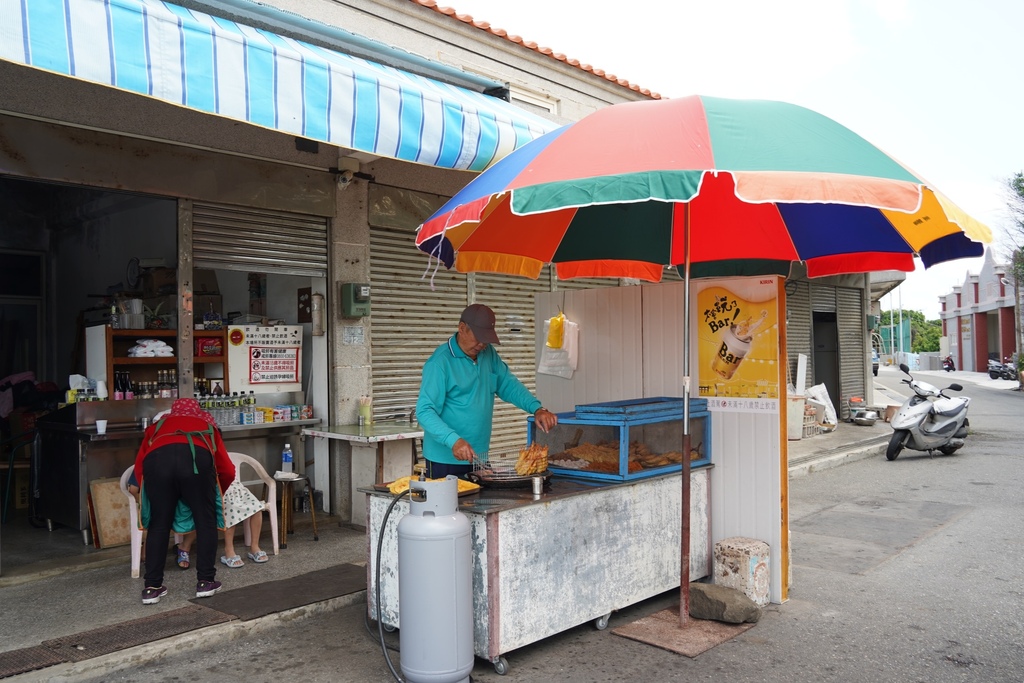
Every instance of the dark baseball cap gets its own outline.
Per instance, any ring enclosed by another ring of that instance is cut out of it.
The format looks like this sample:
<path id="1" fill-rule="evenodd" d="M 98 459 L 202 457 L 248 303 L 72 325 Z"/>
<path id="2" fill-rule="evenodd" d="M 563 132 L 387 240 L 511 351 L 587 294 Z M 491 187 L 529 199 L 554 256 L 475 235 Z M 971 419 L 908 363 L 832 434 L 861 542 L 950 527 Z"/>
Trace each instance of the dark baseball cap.
<path id="1" fill-rule="evenodd" d="M 495 315 L 489 307 L 481 304 L 471 304 L 462 313 L 459 321 L 468 324 L 478 342 L 501 345 L 495 330 Z"/>

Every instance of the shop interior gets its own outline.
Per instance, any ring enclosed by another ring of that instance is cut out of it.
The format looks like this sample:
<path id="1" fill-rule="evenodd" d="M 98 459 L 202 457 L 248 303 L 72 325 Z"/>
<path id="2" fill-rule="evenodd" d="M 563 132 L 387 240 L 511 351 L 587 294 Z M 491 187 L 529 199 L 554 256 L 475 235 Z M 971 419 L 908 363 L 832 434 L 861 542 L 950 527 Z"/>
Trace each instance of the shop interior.
<path id="1" fill-rule="evenodd" d="M 109 323 L 112 306 L 134 299 L 142 301 L 142 314 L 133 316 L 131 324 L 143 339 L 147 329 L 174 329 L 177 325 L 177 201 L 169 198 L 0 176 L 0 444 L 0 510 L 3 514 L 0 541 L 4 574 L 18 564 L 89 552 L 77 530 L 56 528 L 48 532 L 43 521 L 34 515 L 29 466 L 35 419 L 57 409 L 65 401 L 70 376 L 87 374 L 86 328 Z M 308 304 L 310 288 L 319 284 L 308 277 L 218 269 L 195 272 L 195 321 L 212 312 L 226 325 L 302 325 L 301 371 L 303 394 L 308 394 L 313 359 Z M 224 379 L 225 364 L 195 365 L 196 378 Z"/>

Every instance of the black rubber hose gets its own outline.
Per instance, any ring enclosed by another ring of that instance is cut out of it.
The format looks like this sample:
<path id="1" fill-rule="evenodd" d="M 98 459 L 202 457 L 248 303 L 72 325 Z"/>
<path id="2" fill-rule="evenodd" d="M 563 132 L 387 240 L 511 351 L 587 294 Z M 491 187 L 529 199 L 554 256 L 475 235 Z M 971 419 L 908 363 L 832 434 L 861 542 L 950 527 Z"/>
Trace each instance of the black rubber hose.
<path id="1" fill-rule="evenodd" d="M 411 489 L 407 490 L 395 496 L 386 511 L 381 524 L 378 540 L 375 571 L 375 605 L 377 612 L 377 618 L 378 630 L 381 648 L 390 672 L 398 683 L 405 683 L 393 666 L 385 640 L 382 618 L 381 608 L 380 585 L 383 538 L 387 522 L 394 507 L 403 496 L 408 495 Z"/>

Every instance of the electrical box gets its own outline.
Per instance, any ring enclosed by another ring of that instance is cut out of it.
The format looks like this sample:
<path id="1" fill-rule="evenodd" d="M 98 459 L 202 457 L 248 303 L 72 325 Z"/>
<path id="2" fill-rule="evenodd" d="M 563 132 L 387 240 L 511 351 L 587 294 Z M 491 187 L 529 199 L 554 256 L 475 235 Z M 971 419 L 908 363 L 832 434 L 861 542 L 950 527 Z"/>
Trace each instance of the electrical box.
<path id="1" fill-rule="evenodd" d="M 343 283 L 341 286 L 341 312 L 343 317 L 350 318 L 364 317 L 370 315 L 370 285 L 363 283 Z"/>

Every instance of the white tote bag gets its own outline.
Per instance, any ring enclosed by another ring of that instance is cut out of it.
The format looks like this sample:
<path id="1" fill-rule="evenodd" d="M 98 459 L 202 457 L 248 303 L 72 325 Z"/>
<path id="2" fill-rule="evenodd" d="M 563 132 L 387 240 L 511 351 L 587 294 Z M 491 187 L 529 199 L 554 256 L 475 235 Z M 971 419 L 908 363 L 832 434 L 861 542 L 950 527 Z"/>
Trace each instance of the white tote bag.
<path id="1" fill-rule="evenodd" d="M 578 356 L 578 345 L 579 327 L 577 323 L 565 320 L 563 324 L 563 333 L 562 348 L 556 349 L 550 348 L 546 344 L 542 345 L 541 354 L 537 369 L 538 373 L 556 376 L 567 379 L 571 378 L 577 366 Z M 547 339 L 551 321 L 545 319 L 544 324 L 543 339 Z"/>

